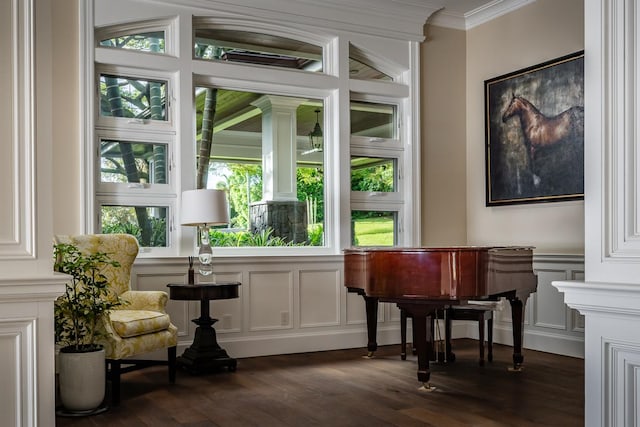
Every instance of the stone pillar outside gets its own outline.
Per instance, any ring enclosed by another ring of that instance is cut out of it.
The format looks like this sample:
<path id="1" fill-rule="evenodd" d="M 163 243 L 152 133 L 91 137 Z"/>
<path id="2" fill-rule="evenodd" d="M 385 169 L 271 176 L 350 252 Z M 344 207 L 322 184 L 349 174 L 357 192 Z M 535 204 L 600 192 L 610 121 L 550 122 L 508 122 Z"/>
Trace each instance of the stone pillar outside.
<path id="1" fill-rule="evenodd" d="M 253 233 L 259 233 L 269 228 L 273 230 L 272 236 L 283 238 L 286 242 L 301 243 L 306 243 L 308 239 L 306 203 L 301 201 L 263 201 L 250 204 L 250 231 Z"/>

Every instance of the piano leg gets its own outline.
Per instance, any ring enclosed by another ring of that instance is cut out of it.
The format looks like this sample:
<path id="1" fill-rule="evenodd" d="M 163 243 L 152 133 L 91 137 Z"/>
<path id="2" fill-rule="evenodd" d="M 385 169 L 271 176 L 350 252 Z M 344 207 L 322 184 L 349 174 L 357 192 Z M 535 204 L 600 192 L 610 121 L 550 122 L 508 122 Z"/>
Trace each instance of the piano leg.
<path id="1" fill-rule="evenodd" d="M 416 349 L 418 358 L 418 368 L 417 375 L 418 381 L 423 382 L 424 390 L 431 391 L 435 389 L 429 385 L 430 375 L 429 362 L 430 356 L 433 352 L 433 339 L 431 329 L 426 322 L 432 322 L 432 317 L 433 309 L 419 304 L 406 304 L 398 303 L 399 309 L 406 310 L 413 320 L 413 326 L 415 333 L 414 345 Z"/>
<path id="2" fill-rule="evenodd" d="M 516 371 L 521 371 L 524 358 L 522 354 L 523 328 L 524 319 L 523 312 L 523 301 L 514 296 L 515 297 L 508 298 L 511 306 L 513 335 L 513 347 L 514 351 L 513 356 L 513 367 L 509 370 Z"/>
<path id="3" fill-rule="evenodd" d="M 377 341 L 376 337 L 377 331 L 378 298 L 370 297 L 362 295 L 365 301 L 366 311 L 368 338 L 367 351 L 368 349 L 367 357 L 371 358 L 377 349 Z"/>

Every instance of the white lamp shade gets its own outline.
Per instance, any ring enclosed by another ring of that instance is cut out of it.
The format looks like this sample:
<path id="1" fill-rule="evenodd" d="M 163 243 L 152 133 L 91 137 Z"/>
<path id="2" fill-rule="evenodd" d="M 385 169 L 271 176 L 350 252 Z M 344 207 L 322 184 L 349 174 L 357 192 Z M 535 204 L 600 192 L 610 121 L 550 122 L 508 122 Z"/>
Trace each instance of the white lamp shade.
<path id="1" fill-rule="evenodd" d="M 196 190 L 190 190 L 182 192 L 181 214 L 180 219 L 181 225 L 188 226 L 213 225 L 227 224 L 229 221 L 226 194 L 224 190 L 204 189 L 198 189 Z"/>

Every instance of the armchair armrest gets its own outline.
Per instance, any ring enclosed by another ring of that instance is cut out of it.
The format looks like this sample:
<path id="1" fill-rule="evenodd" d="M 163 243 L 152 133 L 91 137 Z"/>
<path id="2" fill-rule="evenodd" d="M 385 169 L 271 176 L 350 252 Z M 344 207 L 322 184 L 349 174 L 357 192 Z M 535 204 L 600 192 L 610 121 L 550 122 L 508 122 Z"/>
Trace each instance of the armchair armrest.
<path id="1" fill-rule="evenodd" d="M 168 301 L 168 296 L 166 292 L 162 291 L 139 291 L 129 290 L 120 295 L 121 299 L 127 302 L 127 304 L 121 307 L 122 309 L 135 310 L 149 310 L 161 312 L 165 312 L 166 305 Z"/>

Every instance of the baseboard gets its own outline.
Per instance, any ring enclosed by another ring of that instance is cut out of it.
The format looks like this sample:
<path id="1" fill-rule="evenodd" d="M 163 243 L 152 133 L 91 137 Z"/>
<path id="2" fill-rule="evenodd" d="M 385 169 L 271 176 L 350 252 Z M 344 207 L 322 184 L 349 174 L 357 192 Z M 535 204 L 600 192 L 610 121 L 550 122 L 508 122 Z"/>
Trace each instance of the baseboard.
<path id="1" fill-rule="evenodd" d="M 218 334 L 218 342 L 232 358 L 240 358 L 334 350 L 354 348 L 361 348 L 365 354 L 367 346 L 367 330 L 363 328 L 300 334 L 278 334 L 254 336 L 227 337 L 222 334 Z M 584 358 L 584 341 L 582 337 L 575 337 L 564 335 L 558 335 L 525 330 L 523 348 L 580 358 Z M 478 339 L 477 322 L 462 322 L 454 321 L 452 327 L 452 339 L 465 338 Z M 379 327 L 377 338 L 378 346 L 400 344 L 400 326 Z M 494 343 L 512 346 L 512 331 L 508 324 L 494 326 Z M 166 359 L 166 350 L 150 353 L 144 358 L 155 359 Z M 178 356 L 191 344 L 191 342 L 178 342 Z M 441 323 L 440 331 L 436 333 L 436 338 L 444 337 L 444 327 Z M 409 324 L 407 332 L 408 341 L 411 342 L 412 330 Z"/>

